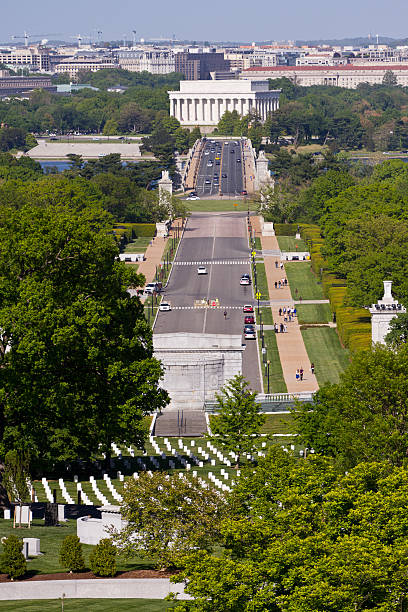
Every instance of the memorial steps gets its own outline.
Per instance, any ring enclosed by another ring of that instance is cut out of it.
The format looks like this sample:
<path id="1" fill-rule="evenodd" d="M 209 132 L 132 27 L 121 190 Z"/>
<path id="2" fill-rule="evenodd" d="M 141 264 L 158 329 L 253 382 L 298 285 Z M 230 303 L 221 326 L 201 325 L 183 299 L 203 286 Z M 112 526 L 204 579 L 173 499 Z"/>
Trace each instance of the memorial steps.
<path id="1" fill-rule="evenodd" d="M 197 437 L 205 435 L 207 432 L 207 424 L 204 411 L 181 411 L 165 412 L 159 415 L 158 416 L 155 423 L 155 436 L 186 436 Z"/>

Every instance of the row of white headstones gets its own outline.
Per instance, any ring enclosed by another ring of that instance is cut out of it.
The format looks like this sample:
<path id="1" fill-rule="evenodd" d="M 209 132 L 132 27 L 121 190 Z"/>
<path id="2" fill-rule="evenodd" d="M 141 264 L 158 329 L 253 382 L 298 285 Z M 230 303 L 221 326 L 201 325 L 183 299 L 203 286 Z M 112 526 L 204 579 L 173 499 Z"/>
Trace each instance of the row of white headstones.
<path id="1" fill-rule="evenodd" d="M 163 438 L 163 444 L 170 456 L 165 453 L 154 437 L 149 437 L 150 444 L 160 458 L 162 463 L 167 463 L 169 469 L 176 469 L 178 464 L 183 466 L 186 471 L 191 471 L 193 466 L 204 467 L 204 462 L 209 462 L 213 468 L 220 462 L 229 468 L 238 460 L 237 455 L 232 451 L 226 456 L 210 441 L 206 441 L 206 447 L 196 445 L 196 440 L 190 440 L 190 449 L 182 438 L 177 439 L 178 449 L 173 447 L 168 438 Z M 230 474 L 222 467 L 220 473 L 225 481 L 221 480 L 209 470 L 207 478 L 218 488 L 224 491 L 231 491 L 231 487 L 235 484 L 234 480 L 230 480 Z M 161 464 L 155 456 L 136 456 L 136 461 L 140 470 L 152 474 L 150 467 L 160 469 Z M 89 481 L 96 499 L 103 505 L 108 505 L 110 501 L 99 488 L 94 476 L 90 476 Z M 103 478 L 114 500 L 119 503 L 123 502 L 123 497 L 117 490 L 108 474 L 104 473 Z M 59 486 L 64 500 L 69 504 L 75 503 L 68 491 L 62 478 L 59 478 Z M 81 492 L 82 503 L 89 505 L 94 505 L 87 495 L 77 477 L 74 477 L 77 490 Z M 47 500 L 53 502 L 53 494 L 46 478 L 41 478 Z M 121 449 L 113 442 L 112 449 L 117 458 L 123 459 Z M 265 457 L 266 442 L 262 442 L 262 449 L 255 453 L 258 457 Z M 127 449 L 131 457 L 135 457 L 135 451 L 130 445 Z M 119 481 L 124 482 L 124 476 L 119 470 L 116 475 Z M 203 487 L 207 487 L 208 483 L 201 476 L 199 480 Z M 246 453 L 245 457 L 249 460 L 253 460 L 254 456 Z M 138 480 L 140 474 L 134 471 L 133 477 Z M 198 477 L 197 470 L 192 470 L 192 476 Z M 289 448 L 281 446 L 287 453 Z M 295 448 L 294 445 L 290 445 L 292 452 Z M 184 477 L 183 473 L 179 473 L 179 478 Z M 240 469 L 235 473 L 240 476 Z M 34 501 L 38 501 L 37 495 Z M 182 456 L 179 451 L 183 452 Z"/>

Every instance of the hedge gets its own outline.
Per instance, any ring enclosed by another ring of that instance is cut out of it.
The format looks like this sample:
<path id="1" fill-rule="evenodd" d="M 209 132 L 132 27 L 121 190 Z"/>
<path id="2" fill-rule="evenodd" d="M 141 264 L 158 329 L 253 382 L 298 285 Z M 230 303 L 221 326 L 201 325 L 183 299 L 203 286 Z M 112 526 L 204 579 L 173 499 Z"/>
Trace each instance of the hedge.
<path id="1" fill-rule="evenodd" d="M 113 226 L 113 231 L 115 235 L 120 237 L 125 236 L 129 242 L 132 238 L 145 237 L 151 237 L 155 236 L 156 232 L 156 224 L 152 223 L 118 223 Z"/>
<path id="2" fill-rule="evenodd" d="M 278 236 L 295 236 L 297 232 L 298 224 L 282 224 L 274 223 L 274 227 L 275 235 Z"/>
<path id="3" fill-rule="evenodd" d="M 347 294 L 347 288 L 345 279 L 337 277 L 336 274 L 327 270 L 328 266 L 326 261 L 322 253 L 324 245 L 324 240 L 321 235 L 319 226 L 302 224 L 301 229 L 302 238 L 308 243 L 311 259 L 313 271 L 321 277 L 324 294 L 329 298 L 332 311 L 336 313 L 337 331 L 344 345 L 352 351 L 363 350 L 368 350 L 371 345 L 371 318 L 368 312 L 364 309 L 345 306 Z"/>

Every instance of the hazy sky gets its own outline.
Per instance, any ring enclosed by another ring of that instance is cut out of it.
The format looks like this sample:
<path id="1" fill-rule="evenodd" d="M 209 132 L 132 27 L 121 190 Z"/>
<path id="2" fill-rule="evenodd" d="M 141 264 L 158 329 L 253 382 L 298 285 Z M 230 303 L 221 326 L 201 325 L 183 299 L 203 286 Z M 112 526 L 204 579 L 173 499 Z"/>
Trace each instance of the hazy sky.
<path id="1" fill-rule="evenodd" d="M 232 40 L 247 41 L 299 39 L 337 38 L 375 34 L 397 37 L 407 37 L 408 9 L 408 0 L 342 0 L 336 3 L 324 0 L 223 0 L 95 0 L 21 0 L 13 2 L 9 0 L 0 0 L 0 41 L 7 42 L 12 34 L 22 34 L 24 30 L 32 34 L 52 38 L 63 38 L 67 40 L 77 34 L 87 36 L 101 29 L 103 40 L 123 38 L 131 39 L 131 30 L 136 30 L 138 38 L 171 37 L 174 33 L 178 39 L 202 40 Z"/>

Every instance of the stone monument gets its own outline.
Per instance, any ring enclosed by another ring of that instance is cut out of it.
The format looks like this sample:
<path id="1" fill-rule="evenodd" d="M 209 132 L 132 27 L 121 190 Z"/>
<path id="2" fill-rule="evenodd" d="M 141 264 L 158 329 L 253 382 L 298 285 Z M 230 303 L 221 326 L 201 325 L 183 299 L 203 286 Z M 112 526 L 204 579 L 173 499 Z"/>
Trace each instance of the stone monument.
<path id="1" fill-rule="evenodd" d="M 168 333 L 154 334 L 153 339 L 155 357 L 163 362 L 164 370 L 164 377 L 163 386 L 170 395 L 171 403 L 165 410 L 176 410 L 180 409 L 197 410 L 203 410 L 205 401 L 214 401 L 216 393 L 234 376 L 242 373 L 242 356 L 244 348 L 241 335 L 181 333 Z"/>
<path id="2" fill-rule="evenodd" d="M 385 344 L 385 338 L 389 331 L 390 321 L 399 314 L 406 312 L 406 308 L 400 304 L 393 298 L 391 289 L 392 287 L 392 281 L 383 281 L 384 287 L 384 296 L 377 304 L 373 304 L 369 310 L 371 315 L 372 335 L 372 343 L 378 343 Z"/>

